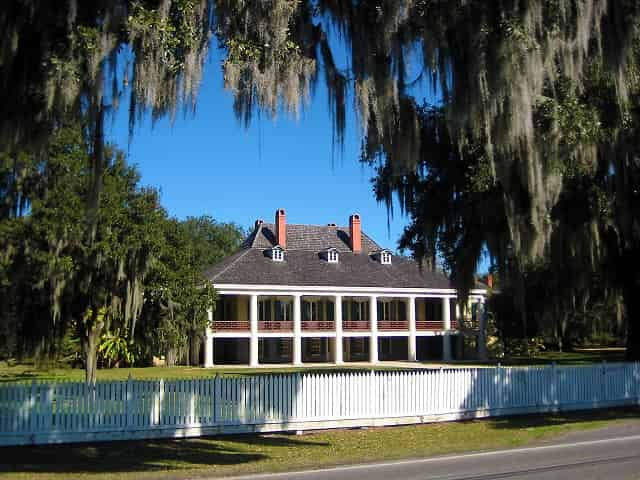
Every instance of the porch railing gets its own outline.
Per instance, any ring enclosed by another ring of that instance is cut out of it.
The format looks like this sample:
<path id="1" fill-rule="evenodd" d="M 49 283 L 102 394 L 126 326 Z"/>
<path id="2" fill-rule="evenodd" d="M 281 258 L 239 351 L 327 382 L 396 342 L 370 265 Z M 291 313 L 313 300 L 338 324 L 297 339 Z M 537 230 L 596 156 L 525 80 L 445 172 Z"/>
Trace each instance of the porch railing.
<path id="1" fill-rule="evenodd" d="M 258 321 L 258 331 L 293 331 L 293 321 Z"/>
<path id="2" fill-rule="evenodd" d="M 416 329 L 424 331 L 424 330 L 433 331 L 441 330 L 445 330 L 444 322 L 440 321 L 428 321 L 416 320 Z M 457 329 L 457 320 L 451 319 L 450 323 L 452 331 Z"/>
<path id="3" fill-rule="evenodd" d="M 214 321 L 212 328 L 215 331 L 250 331 L 250 326 L 248 321 Z"/>
<path id="4" fill-rule="evenodd" d="M 343 330 L 353 331 L 355 330 L 357 331 L 368 330 L 370 329 L 370 325 L 369 321 L 343 321 Z"/>
<path id="5" fill-rule="evenodd" d="M 335 329 L 335 321 L 301 321 L 302 330 L 325 331 L 330 331 Z"/>
<path id="6" fill-rule="evenodd" d="M 378 330 L 409 330 L 409 325 L 408 321 L 404 320 L 378 320 Z"/>
<path id="7" fill-rule="evenodd" d="M 428 321 L 416 320 L 416 330 L 428 330 L 432 331 L 439 330 L 444 330 L 444 322 L 440 321 Z"/>

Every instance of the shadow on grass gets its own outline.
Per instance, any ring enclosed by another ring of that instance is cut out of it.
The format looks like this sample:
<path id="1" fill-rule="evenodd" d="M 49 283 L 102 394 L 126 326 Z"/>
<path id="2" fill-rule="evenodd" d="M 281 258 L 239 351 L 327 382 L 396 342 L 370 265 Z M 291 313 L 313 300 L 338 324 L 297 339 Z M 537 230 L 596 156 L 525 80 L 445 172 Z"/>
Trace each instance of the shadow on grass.
<path id="1" fill-rule="evenodd" d="M 0 383 L 18 383 L 29 382 L 35 379 L 42 382 L 60 381 L 66 379 L 62 376 L 52 374 L 48 374 L 42 371 L 37 371 L 27 371 L 19 373 L 13 373 L 9 375 L 0 375 Z"/>
<path id="2" fill-rule="evenodd" d="M 280 447 L 284 448 L 301 447 L 326 446 L 326 443 L 308 441 L 282 435 L 237 435 L 239 436 L 205 437 L 194 439 L 127 441 L 96 443 L 13 447 L 0 447 L 0 472 L 25 473 L 89 474 L 102 473 L 139 473 L 165 471 L 176 471 L 221 466 L 229 466 L 253 463 L 270 459 L 269 455 L 256 451 L 258 446 L 267 448 Z"/>
<path id="3" fill-rule="evenodd" d="M 566 425 L 585 422 L 602 421 L 640 419 L 640 407 L 624 407 L 596 410 L 587 410 L 550 414 L 528 415 L 519 416 L 499 417 L 487 420 L 493 428 L 502 429 L 510 429 L 514 430 L 549 426 Z"/>

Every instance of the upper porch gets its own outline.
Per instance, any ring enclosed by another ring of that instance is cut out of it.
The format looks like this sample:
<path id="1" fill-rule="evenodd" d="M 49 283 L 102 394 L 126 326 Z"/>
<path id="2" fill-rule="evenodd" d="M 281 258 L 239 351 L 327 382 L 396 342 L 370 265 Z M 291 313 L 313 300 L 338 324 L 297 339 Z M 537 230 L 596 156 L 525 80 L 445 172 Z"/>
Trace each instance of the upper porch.
<path id="1" fill-rule="evenodd" d="M 383 332 L 408 332 L 415 330 L 417 335 L 427 332 L 458 330 L 460 317 L 465 329 L 477 329 L 479 323 L 474 300 L 462 313 L 455 297 L 411 296 L 406 297 L 383 296 L 305 295 L 300 294 L 286 295 L 256 295 L 222 294 L 216 303 L 216 307 L 212 317 L 212 329 L 214 333 L 228 332 L 243 333 L 267 333 L 271 332 L 292 333 L 296 331 L 296 312 L 299 312 L 299 332 L 323 332 L 327 333 L 341 331 L 345 334 L 375 330 Z M 255 302 L 255 329 L 251 328 L 252 302 Z"/>

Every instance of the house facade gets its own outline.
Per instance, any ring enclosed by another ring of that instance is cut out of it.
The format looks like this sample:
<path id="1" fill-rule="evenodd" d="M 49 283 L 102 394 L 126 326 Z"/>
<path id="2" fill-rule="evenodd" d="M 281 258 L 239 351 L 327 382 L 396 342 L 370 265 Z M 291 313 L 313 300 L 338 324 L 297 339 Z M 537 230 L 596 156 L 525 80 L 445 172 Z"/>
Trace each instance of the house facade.
<path id="1" fill-rule="evenodd" d="M 204 275 L 220 294 L 215 309 L 210 314 L 210 325 L 205 334 L 204 365 L 210 367 L 216 364 L 246 364 L 252 366 L 275 363 L 303 364 L 357 362 L 451 360 L 462 356 L 460 336 L 472 337 L 476 341 L 478 355 L 483 357 L 485 344 L 483 304 L 487 289 L 481 285 L 470 292 L 468 303 L 463 309 L 458 303 L 455 288 L 444 274 L 423 269 L 415 261 L 395 255 L 389 250 L 382 248 L 363 232 L 359 215 L 350 215 L 348 227 L 287 224 L 285 210 L 278 209 L 273 225 L 257 219 L 253 230 L 238 251 L 210 268 Z"/>

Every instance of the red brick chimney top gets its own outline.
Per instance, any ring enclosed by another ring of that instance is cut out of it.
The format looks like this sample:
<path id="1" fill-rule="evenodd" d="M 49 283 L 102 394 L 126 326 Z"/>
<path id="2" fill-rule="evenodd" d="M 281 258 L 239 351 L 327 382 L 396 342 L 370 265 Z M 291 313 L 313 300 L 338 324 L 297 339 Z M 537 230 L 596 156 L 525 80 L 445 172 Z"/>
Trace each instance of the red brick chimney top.
<path id="1" fill-rule="evenodd" d="M 277 244 L 281 246 L 282 248 L 286 248 L 286 215 L 284 209 L 278 209 L 275 216 L 276 232 L 276 236 Z"/>
<path id="2" fill-rule="evenodd" d="M 350 247 L 354 253 L 361 253 L 362 249 L 361 221 L 359 214 L 354 214 L 349 217 Z"/>

